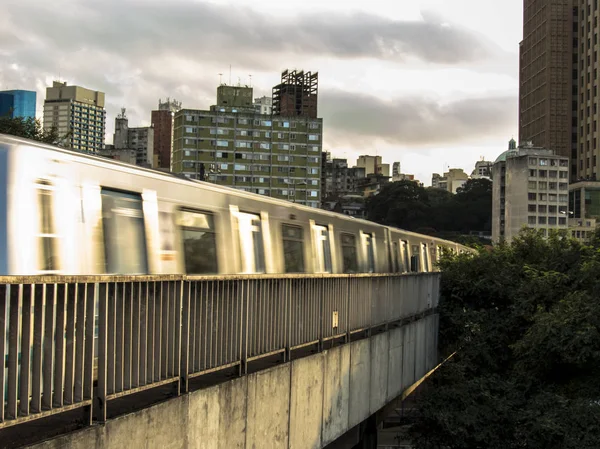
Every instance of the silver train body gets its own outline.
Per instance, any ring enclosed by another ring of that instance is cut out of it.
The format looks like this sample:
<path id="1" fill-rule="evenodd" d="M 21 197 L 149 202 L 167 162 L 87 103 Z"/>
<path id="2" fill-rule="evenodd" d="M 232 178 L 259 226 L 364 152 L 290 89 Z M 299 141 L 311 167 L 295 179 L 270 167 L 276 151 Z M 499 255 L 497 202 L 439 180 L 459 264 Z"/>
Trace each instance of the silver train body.
<path id="1" fill-rule="evenodd" d="M 315 273 L 422 272 L 435 270 L 435 262 L 444 248 L 454 251 L 469 251 L 459 244 L 258 195 L 117 162 L 104 158 L 87 155 L 0 134 L 0 275 L 65 274 L 70 275 L 117 274 L 169 274 L 214 275 L 253 273 Z"/>

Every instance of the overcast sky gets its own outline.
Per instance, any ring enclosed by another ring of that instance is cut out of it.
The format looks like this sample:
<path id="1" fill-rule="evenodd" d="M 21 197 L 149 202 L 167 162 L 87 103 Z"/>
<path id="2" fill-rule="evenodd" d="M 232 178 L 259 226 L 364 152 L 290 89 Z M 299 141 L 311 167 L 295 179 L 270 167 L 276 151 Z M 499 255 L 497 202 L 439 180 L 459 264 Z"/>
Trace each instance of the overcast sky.
<path id="1" fill-rule="evenodd" d="M 454 166 L 470 171 L 481 156 L 492 160 L 506 148 L 509 139 L 517 134 L 518 46 L 522 33 L 522 0 L 305 0 L 296 3 L 277 0 L 160 0 L 3 0 L 0 18 L 0 89 L 26 89 L 38 91 L 38 115 L 41 119 L 45 87 L 58 79 L 107 93 L 107 142 L 111 143 L 115 117 L 121 107 L 126 107 L 131 126 L 147 126 L 160 98 L 177 98 L 185 108 L 205 109 L 214 104 L 220 72 L 227 82 L 231 63 L 233 82 L 249 83 L 251 74 L 255 97 L 269 94 L 285 68 L 319 71 L 319 114 L 324 120 L 324 149 L 354 162 L 359 154 L 380 154 L 386 163 L 400 161 L 404 173 L 412 173 L 429 186 L 432 174 Z"/>

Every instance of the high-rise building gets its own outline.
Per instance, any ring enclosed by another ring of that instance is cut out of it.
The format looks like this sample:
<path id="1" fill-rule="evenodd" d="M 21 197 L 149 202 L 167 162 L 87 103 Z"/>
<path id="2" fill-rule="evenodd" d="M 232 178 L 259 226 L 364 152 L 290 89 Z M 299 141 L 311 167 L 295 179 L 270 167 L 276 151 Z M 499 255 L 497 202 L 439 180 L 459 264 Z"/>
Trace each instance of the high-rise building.
<path id="1" fill-rule="evenodd" d="M 95 153 L 104 148 L 105 129 L 106 117 L 104 93 L 77 86 L 69 86 L 65 83 L 54 81 L 53 86 L 46 89 L 46 98 L 44 104 L 43 126 L 45 130 L 57 129 L 62 145 L 68 148 Z"/>
<path id="2" fill-rule="evenodd" d="M 181 109 L 181 102 L 167 98 L 165 102 L 159 101 L 158 110 L 151 111 L 151 124 L 154 129 L 154 152 L 157 159 L 156 168 L 167 170 L 171 170 L 171 157 L 173 141 L 173 134 L 174 114 Z"/>
<path id="3" fill-rule="evenodd" d="M 567 229 L 568 225 L 569 179 L 569 157 L 557 155 L 555 151 L 537 147 L 530 143 L 517 147 L 515 141 L 511 140 L 508 150 L 501 154 L 494 163 L 492 171 L 493 184 L 492 197 L 492 238 L 494 242 L 505 240 L 510 242 L 521 230 L 524 226 L 541 230 L 546 235 L 550 229 Z"/>
<path id="4" fill-rule="evenodd" d="M 475 179 L 480 178 L 491 178 L 491 174 L 493 165 L 492 161 L 487 161 L 483 159 L 483 158 L 475 163 L 475 167 L 470 176 Z"/>
<path id="5" fill-rule="evenodd" d="M 134 150 L 136 155 L 135 160 L 136 165 L 150 167 L 154 167 L 154 129 L 152 126 L 148 127 L 129 127 L 125 108 L 122 108 L 121 112 L 115 120 L 115 131 L 113 137 L 113 142 L 114 150 Z"/>
<path id="6" fill-rule="evenodd" d="M 11 118 L 15 118 L 19 117 L 27 119 L 28 118 L 36 119 L 36 92 L 24 90 L 9 90 L 5 91 L 0 91 L 0 116 L 8 116 Z"/>
<path id="7" fill-rule="evenodd" d="M 401 166 L 400 162 L 394 162 L 392 166 L 392 181 L 396 181 L 399 180 L 401 173 Z"/>
<path id="8" fill-rule="evenodd" d="M 251 108 L 253 104 L 253 88 L 248 86 L 232 86 L 225 84 L 221 84 L 217 89 L 217 106 L 222 106 L 232 108 Z"/>
<path id="9" fill-rule="evenodd" d="M 254 105 L 258 113 L 266 115 L 268 115 L 272 114 L 272 99 L 271 97 L 263 96 L 264 97 L 256 98 L 254 101 Z"/>
<path id="10" fill-rule="evenodd" d="M 390 168 L 389 164 L 382 164 L 382 156 L 378 156 L 360 155 L 355 166 L 359 167 L 364 168 L 366 176 L 371 174 L 380 175 L 386 177 L 390 177 Z"/>
<path id="11" fill-rule="evenodd" d="M 288 117 L 258 114 L 250 98 L 250 107 L 216 105 L 207 110 L 182 109 L 175 114 L 172 170 L 192 178 L 204 180 L 250 192 L 287 200 L 319 208 L 321 200 L 321 167 L 322 119 L 305 116 Z"/>
<path id="12" fill-rule="evenodd" d="M 588 240 L 592 237 L 600 220 L 600 181 L 581 181 L 570 184 L 569 189 L 569 228 L 570 232 L 573 237 L 582 241 Z"/>
<path id="13" fill-rule="evenodd" d="M 597 19 L 592 18 L 589 6 L 581 8 L 583 14 L 581 23 L 590 25 L 581 29 L 581 47 L 582 55 L 578 55 L 579 44 L 577 23 L 578 21 L 577 4 L 588 5 L 582 0 L 524 0 L 523 40 L 520 44 L 519 97 L 519 142 L 531 141 L 535 146 L 551 149 L 559 155 L 571 158 L 571 175 L 585 172 L 584 168 L 578 169 L 577 136 L 583 130 L 582 141 L 587 145 L 586 151 L 590 150 L 591 142 L 587 142 L 586 136 L 592 138 L 586 118 L 591 117 L 589 104 L 592 85 L 596 80 L 591 81 L 591 73 L 596 64 L 596 59 L 591 65 L 593 35 L 597 30 L 596 25 Z M 579 101 L 583 109 L 578 109 L 578 90 L 579 82 L 578 73 L 580 69 L 582 75 L 580 95 L 588 94 Z M 591 173 L 591 166 L 588 162 L 587 170 Z M 578 123 L 583 127 L 578 130 Z"/>
<path id="14" fill-rule="evenodd" d="M 273 115 L 290 117 L 297 116 L 312 118 L 318 118 L 317 108 L 318 104 L 318 72 L 313 73 L 293 70 L 285 70 L 281 76 L 281 83 L 274 87 L 272 93 L 272 111 Z"/>
<path id="15" fill-rule="evenodd" d="M 445 172 L 442 177 L 437 173 L 432 173 L 432 187 L 442 189 L 454 194 L 457 193 L 458 188 L 462 187 L 468 180 L 469 176 L 465 173 L 463 169 L 457 168 L 450 168 L 448 172 Z"/>

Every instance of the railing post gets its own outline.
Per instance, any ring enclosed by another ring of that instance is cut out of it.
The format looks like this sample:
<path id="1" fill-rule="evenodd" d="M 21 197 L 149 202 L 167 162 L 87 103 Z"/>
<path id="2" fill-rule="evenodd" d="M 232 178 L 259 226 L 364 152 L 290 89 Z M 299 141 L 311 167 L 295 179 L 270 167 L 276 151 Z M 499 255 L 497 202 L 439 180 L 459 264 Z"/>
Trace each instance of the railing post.
<path id="1" fill-rule="evenodd" d="M 99 311 L 98 336 L 98 384 L 96 397 L 98 402 L 98 410 L 97 421 L 106 422 L 107 414 L 106 406 L 107 398 L 107 352 L 108 316 L 107 304 L 108 302 L 108 287 L 107 283 L 101 283 L 96 285 L 98 289 Z"/>
<path id="2" fill-rule="evenodd" d="M 180 366 L 179 370 L 180 382 L 180 393 L 187 393 L 189 390 L 189 358 L 190 336 L 190 296 L 191 290 L 189 281 L 182 280 L 181 283 L 181 327 L 181 333 Z"/>
<path id="3" fill-rule="evenodd" d="M 241 322 L 241 330 L 240 334 L 241 338 L 240 351 L 240 364 L 239 375 L 243 376 L 247 374 L 248 343 L 249 324 L 250 296 L 250 289 L 251 281 L 247 279 L 241 282 L 243 287 L 242 296 L 242 307 L 240 324 Z"/>
<path id="4" fill-rule="evenodd" d="M 285 313 L 283 326 L 285 337 L 285 345 L 284 362 L 291 362 L 291 309 L 292 305 L 291 303 L 293 279 L 286 279 L 284 288 L 285 296 L 284 301 Z"/>

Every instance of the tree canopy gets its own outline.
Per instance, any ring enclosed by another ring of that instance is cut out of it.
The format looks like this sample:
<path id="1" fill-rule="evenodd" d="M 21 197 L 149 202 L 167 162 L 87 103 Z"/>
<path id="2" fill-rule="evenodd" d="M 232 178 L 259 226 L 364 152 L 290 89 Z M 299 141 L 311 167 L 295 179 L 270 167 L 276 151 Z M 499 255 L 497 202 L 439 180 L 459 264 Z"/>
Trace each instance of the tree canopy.
<path id="1" fill-rule="evenodd" d="M 492 182 L 486 179 L 471 179 L 466 182 L 464 186 L 458 189 L 455 195 L 445 190 L 433 188 L 425 188 L 412 181 L 403 181 L 392 183 L 384 187 L 380 193 L 370 198 L 367 203 L 367 217 L 372 221 L 413 231 L 436 235 L 451 233 L 467 233 L 471 231 L 491 231 L 492 195 Z"/>
<path id="2" fill-rule="evenodd" d="M 412 429 L 416 447 L 425 449 L 590 448 L 600 448 L 600 301 L 600 238 L 585 246 L 557 232 L 546 240 L 532 230 L 526 230 L 510 244 L 503 244 L 475 255 L 444 256 L 441 261 L 442 277 L 440 305 L 440 351 L 444 357 L 456 353 L 430 379 L 420 402 L 421 417 Z"/>
<path id="3" fill-rule="evenodd" d="M 18 117 L 0 116 L 0 133 L 21 137 L 51 144 L 57 144 L 59 140 L 58 130 L 55 127 L 50 130 L 44 130 L 39 119 Z"/>

